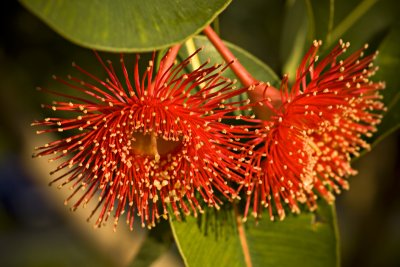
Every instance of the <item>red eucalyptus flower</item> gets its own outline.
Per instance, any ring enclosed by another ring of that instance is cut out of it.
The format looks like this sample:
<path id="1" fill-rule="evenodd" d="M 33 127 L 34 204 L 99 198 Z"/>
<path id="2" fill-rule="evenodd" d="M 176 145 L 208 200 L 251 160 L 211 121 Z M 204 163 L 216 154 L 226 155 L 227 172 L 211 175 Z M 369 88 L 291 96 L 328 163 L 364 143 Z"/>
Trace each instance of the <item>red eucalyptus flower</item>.
<path id="1" fill-rule="evenodd" d="M 281 106 L 275 109 L 269 98 L 263 102 L 273 113 L 270 120 L 259 121 L 258 125 L 254 127 L 254 137 L 249 143 L 251 149 L 247 152 L 250 158 L 244 185 L 249 196 L 247 202 L 245 216 L 247 215 L 252 197 L 253 199 L 253 215 L 259 216 L 262 206 L 269 208 L 270 220 L 274 219 L 274 205 L 281 220 L 286 216 L 282 202 L 286 203 L 292 212 L 300 212 L 298 203 L 306 203 L 310 209 L 315 209 L 317 194 L 330 202 L 334 200 L 331 188 L 338 194 L 341 188 L 348 189 L 348 183 L 344 178 L 357 172 L 350 167 L 351 156 L 358 156 L 361 149 L 369 149 L 369 145 L 361 138 L 368 137 L 376 130 L 375 125 L 379 123 L 381 118 L 380 112 L 385 109 L 378 91 L 384 88 L 384 83 L 376 83 L 368 80 L 378 69 L 371 64 L 376 55 L 363 56 L 363 51 L 367 46 L 357 51 L 344 60 L 336 60 L 348 48 L 349 43 L 340 42 L 331 53 L 317 63 L 318 58 L 317 53 L 322 42 L 315 41 L 297 69 L 296 80 L 289 91 L 287 75 L 283 79 L 281 86 Z M 277 90 L 272 88 L 267 88 L 265 94 L 270 90 Z"/>
<path id="2" fill-rule="evenodd" d="M 81 93 L 84 97 L 69 95 L 44 89 L 40 89 L 62 97 L 68 101 L 58 101 L 43 107 L 64 112 L 68 118 L 50 117 L 32 124 L 49 127 L 37 133 L 70 132 L 70 136 L 49 143 L 37 148 L 38 152 L 35 156 L 56 155 L 51 160 L 61 159 L 62 163 L 51 174 L 60 173 L 58 177 L 52 182 L 61 181 L 60 187 L 69 184 L 75 190 L 66 201 L 82 192 L 72 209 L 85 204 L 95 197 L 99 203 L 90 217 L 99 209 L 99 217 L 94 225 L 99 226 L 113 214 L 115 226 L 121 215 L 127 210 L 127 221 L 131 230 L 136 212 L 141 218 L 142 226 L 152 227 L 160 216 L 166 217 L 170 209 L 178 217 L 181 210 L 185 215 L 202 211 L 201 205 L 203 200 L 208 206 L 217 207 L 222 202 L 213 190 L 217 189 L 226 199 L 234 198 L 237 192 L 228 185 L 228 181 L 241 182 L 240 159 L 232 150 L 240 150 L 241 146 L 236 135 L 235 127 L 222 123 L 221 119 L 232 118 L 228 113 L 234 110 L 240 103 L 224 104 L 224 101 L 243 92 L 247 89 L 235 89 L 232 82 L 219 76 L 224 69 L 219 65 L 209 67 L 206 63 L 188 74 L 183 73 L 193 55 L 179 64 L 173 65 L 173 61 L 179 48 L 173 48 L 161 62 L 159 70 L 153 77 L 154 66 L 151 60 L 144 75 L 140 78 L 137 58 L 132 77 L 125 66 L 123 55 L 120 60 L 124 81 L 119 79 L 110 61 L 106 65 L 96 53 L 99 61 L 109 76 L 103 81 L 74 64 L 73 66 L 92 80 L 88 82 L 69 76 L 67 80 L 57 77 L 53 77 L 58 81 Z"/>

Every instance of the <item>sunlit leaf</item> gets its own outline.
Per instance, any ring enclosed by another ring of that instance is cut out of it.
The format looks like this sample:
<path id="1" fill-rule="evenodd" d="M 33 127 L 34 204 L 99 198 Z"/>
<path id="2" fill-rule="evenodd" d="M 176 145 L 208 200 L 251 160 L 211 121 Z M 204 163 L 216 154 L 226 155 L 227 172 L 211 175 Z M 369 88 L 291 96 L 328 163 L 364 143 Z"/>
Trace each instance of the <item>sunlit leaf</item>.
<path id="1" fill-rule="evenodd" d="M 169 46 L 182 41 L 198 32 L 209 23 L 223 10 L 227 7 L 231 0 L 198 1 L 194 0 L 171 0 L 167 1 L 161 0 L 149 0 L 145 1 L 131 0 L 98 0 L 90 1 L 68 0 L 37 0 L 33 1 L 27 0 L 20 0 L 26 7 L 61 35 L 73 42 L 83 46 L 99 50 L 112 51 L 149 51 Z"/>
<path id="2" fill-rule="evenodd" d="M 338 256 L 336 220 L 333 207 L 321 201 L 317 213 L 305 213 L 298 215 L 289 215 L 284 221 L 272 222 L 267 218 L 263 218 L 256 224 L 252 218 L 245 225 L 241 224 L 243 235 L 239 236 L 235 213 L 231 207 L 221 211 L 208 210 L 198 218 L 189 217 L 183 222 L 171 221 L 171 226 L 177 243 L 185 263 L 188 267 L 199 266 L 246 266 L 245 253 L 250 259 L 252 266 L 323 266 L 332 267 L 337 266 L 339 261 Z M 248 249 L 243 249 L 243 241 L 247 244 Z"/>
<path id="3" fill-rule="evenodd" d="M 244 256 L 241 247 L 240 241 L 238 237 L 234 214 L 231 209 L 217 211 L 207 209 L 205 213 L 197 218 L 189 216 L 184 222 L 170 221 L 174 237 L 186 266 L 191 267 L 197 266 L 201 267 L 206 266 L 227 266 L 238 267 L 245 266 Z"/>

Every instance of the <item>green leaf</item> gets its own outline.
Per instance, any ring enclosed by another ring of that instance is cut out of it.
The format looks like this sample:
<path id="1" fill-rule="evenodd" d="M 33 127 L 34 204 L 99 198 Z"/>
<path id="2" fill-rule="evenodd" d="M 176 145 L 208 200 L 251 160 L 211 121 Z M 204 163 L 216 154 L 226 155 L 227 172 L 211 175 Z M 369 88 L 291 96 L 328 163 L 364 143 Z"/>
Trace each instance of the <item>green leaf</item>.
<path id="1" fill-rule="evenodd" d="M 400 52 L 398 45 L 400 42 L 400 24 L 397 24 L 386 37 L 379 47 L 379 54 L 377 58 L 376 63 L 380 68 L 375 78 L 386 82 L 386 89 L 382 91 L 384 98 L 383 100 L 387 106 L 388 110 L 383 119 L 381 125 L 378 126 L 379 132 L 378 130 L 377 138 L 374 145 L 382 140 L 391 133 L 400 128 L 400 107 L 399 103 L 400 97 L 400 90 L 399 92 L 400 84 L 399 74 L 400 64 Z"/>
<path id="2" fill-rule="evenodd" d="M 246 235 L 252 260 L 253 266 L 305 266 L 309 267 L 316 266 L 339 266 L 339 261 L 338 234 L 337 230 L 335 208 L 329 205 L 324 201 L 320 201 L 318 210 L 314 213 L 306 212 L 297 216 L 291 215 L 281 222 L 272 222 L 265 218 L 257 226 L 253 226 L 250 220 L 246 229 L 247 235 Z"/>
<path id="3" fill-rule="evenodd" d="M 321 201 L 319 210 L 315 214 L 306 212 L 299 215 L 289 215 L 283 222 L 272 222 L 265 218 L 261 219 L 257 226 L 252 218 L 245 225 L 237 224 L 237 215 L 231 205 L 227 204 L 220 211 L 208 210 L 198 218 L 187 217 L 185 222 L 170 221 L 176 242 L 186 265 L 191 267 L 196 266 L 246 266 L 246 254 L 250 259 L 253 266 L 295 266 L 304 262 L 309 266 L 338 266 L 338 255 L 336 221 L 333 207 Z M 278 76 L 267 66 L 245 51 L 233 45 L 226 43 L 230 50 L 246 68 L 250 72 L 259 80 L 268 81 L 275 86 L 279 85 Z M 219 63 L 223 61 L 210 43 L 203 37 L 195 37 L 192 44 L 187 42 L 179 56 L 185 57 L 197 48 L 204 46 L 203 50 L 198 54 L 199 64 L 210 58 L 212 63 Z M 231 78 L 236 77 L 228 69 L 223 75 Z M 248 250 L 243 247 L 244 242 L 248 245 Z M 238 230 L 245 231 L 240 236 Z"/>
<path id="4" fill-rule="evenodd" d="M 241 250 L 241 245 L 237 233 L 235 218 L 232 209 L 220 210 L 207 209 L 205 213 L 197 218 L 191 217 L 186 217 L 185 221 L 181 222 L 170 220 L 172 231 L 179 250 L 184 262 L 187 267 L 220 266 L 240 267 L 245 265 L 243 254 Z"/>
<path id="5" fill-rule="evenodd" d="M 283 221 L 272 222 L 265 218 L 261 219 L 257 225 L 252 218 L 246 224 L 238 226 L 243 230 L 243 235 L 239 236 L 236 222 L 235 213 L 231 207 L 220 211 L 208 210 L 198 218 L 189 217 L 183 222 L 171 221 L 171 226 L 179 249 L 186 265 L 190 267 L 203 266 L 245 266 L 245 253 L 249 256 L 252 266 L 320 266 L 333 267 L 339 265 L 339 254 L 335 212 L 333 207 L 321 201 L 318 210 L 314 213 L 305 212 L 299 215 L 290 215 Z M 248 250 L 243 250 L 241 238 L 248 244 Z"/>
<path id="6" fill-rule="evenodd" d="M 196 34 L 205 26 L 212 22 L 220 12 L 227 7 L 231 0 L 198 1 L 192 0 L 149 0 L 145 1 L 131 0 L 96 0 L 90 1 L 68 0 L 21 0 L 24 6 L 34 13 L 57 32 L 67 39 L 77 44 L 90 48 L 100 50 L 117 52 L 149 51 L 166 47 L 183 41 L 190 36 Z"/>

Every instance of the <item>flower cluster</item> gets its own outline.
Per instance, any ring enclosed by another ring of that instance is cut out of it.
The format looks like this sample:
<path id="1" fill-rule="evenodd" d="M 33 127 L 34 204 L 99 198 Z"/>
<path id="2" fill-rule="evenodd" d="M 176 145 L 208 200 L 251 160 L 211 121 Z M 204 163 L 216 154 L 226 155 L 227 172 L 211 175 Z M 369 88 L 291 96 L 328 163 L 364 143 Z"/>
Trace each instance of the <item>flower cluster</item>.
<path id="1" fill-rule="evenodd" d="M 293 86 L 289 89 L 287 76 L 284 77 L 280 87 L 282 104 L 275 108 L 268 97 L 261 104 L 273 113 L 270 120 L 259 120 L 256 126 L 251 126 L 254 137 L 249 142 L 247 171 L 243 185 L 248 195 L 245 216 L 249 213 L 251 199 L 253 199 L 252 214 L 259 217 L 263 207 L 267 207 L 272 221 L 276 211 L 281 221 L 285 216 L 284 202 L 294 212 L 300 212 L 299 203 L 306 203 L 310 209 L 315 209 L 317 196 L 321 196 L 330 203 L 335 199 L 331 191 L 338 192 L 349 187 L 345 177 L 356 174 L 350 165 L 351 156 L 358 156 L 361 149 L 368 149 L 369 145 L 362 138 L 370 137 L 381 118 L 380 112 L 385 109 L 378 91 L 384 88 L 384 83 L 370 81 L 376 70 L 372 62 L 376 54 L 364 57 L 363 52 L 367 45 L 343 60 L 338 60 L 339 56 L 347 50 L 349 44 L 341 41 L 326 57 L 319 61 L 317 55 L 321 42 L 315 41 L 299 66 Z M 270 90 L 277 90 L 273 88 L 266 88 L 265 95 Z"/>
<path id="2" fill-rule="evenodd" d="M 202 212 L 202 203 L 218 209 L 224 198 L 232 201 L 243 190 L 247 196 L 244 215 L 245 220 L 250 210 L 254 217 L 260 216 L 264 208 L 268 209 L 271 221 L 277 216 L 282 220 L 285 216 L 285 206 L 297 214 L 304 204 L 311 210 L 316 209 L 316 198 L 321 197 L 330 203 L 335 199 L 334 194 L 349 187 L 346 178 L 357 173 L 350 165 L 351 158 L 370 146 L 362 139 L 371 136 L 385 109 L 378 91 L 384 88 L 384 83 L 369 81 L 377 69 L 372 63 L 376 54 L 363 56 L 367 45 L 343 60 L 338 59 L 350 45 L 341 41 L 327 56 L 319 61 L 317 54 L 322 42 L 315 40 L 298 68 L 294 84 L 289 88 L 287 75 L 281 82 L 280 99 L 276 100 L 278 90 L 269 85 L 263 87 L 252 78 L 239 63 L 234 62 L 225 66 L 204 64 L 189 73 L 185 72 L 194 54 L 179 64 L 172 64 L 180 47 L 172 48 L 163 59 L 156 74 L 153 58 L 143 76 L 139 76 L 138 57 L 131 78 L 122 55 L 120 60 L 124 81 L 119 78 L 110 61 L 106 63 L 96 54 L 99 61 L 108 75 L 108 79 L 102 80 L 74 64 L 75 68 L 90 78 L 90 83 L 71 76 L 66 79 L 53 77 L 81 95 L 71 95 L 40 89 L 67 99 L 43 107 L 68 114 L 67 118 L 51 117 L 32 125 L 49 127 L 37 132 L 42 133 L 71 131 L 71 136 L 38 147 L 35 156 L 56 155 L 51 160 L 61 160 L 61 164 L 51 173 L 60 175 L 52 182 L 60 182 L 59 188 L 69 184 L 74 190 L 67 202 L 79 192 L 83 192 L 73 206 L 73 210 L 97 197 L 99 202 L 91 216 L 100 210 L 95 226 L 99 226 L 113 216 L 115 226 L 124 211 L 131 230 L 136 214 L 141 218 L 142 226 L 153 227 L 158 219 L 172 213 L 177 217 Z M 233 82 L 220 75 L 229 65 L 247 87 L 236 89 Z M 233 102 L 226 101 L 248 91 L 259 98 L 261 88 L 262 99 Z M 232 114 L 250 108 L 269 114 L 259 118 Z M 221 51 L 224 46 L 211 30 L 205 32 Z M 241 122 L 236 126 L 225 123 L 233 118 Z M 225 59 L 232 57 L 232 53 L 224 53 Z"/>
<path id="3" fill-rule="evenodd" d="M 232 112 L 241 106 L 242 102 L 226 104 L 225 101 L 247 90 L 246 88 L 237 89 L 233 86 L 234 82 L 221 77 L 221 73 L 227 66 L 216 65 L 210 66 L 206 63 L 189 73 L 184 72 L 195 54 L 178 64 L 172 65 L 178 49 L 174 48 L 160 62 L 159 71 L 154 74 L 154 58 L 141 78 L 139 74 L 138 58 L 131 76 L 125 65 L 123 55 L 120 60 L 123 76 L 121 80 L 110 62 L 105 62 L 96 54 L 99 61 L 108 75 L 108 79 L 104 80 L 100 79 L 73 63 L 75 68 L 90 78 L 90 82 L 70 76 L 66 79 L 54 76 L 54 79 L 77 91 L 79 95 L 69 95 L 41 88 L 39 89 L 59 96 L 67 100 L 43 106 L 52 110 L 64 112 L 66 118 L 58 117 L 49 117 L 42 121 L 36 121 L 32 125 L 46 127 L 36 133 L 69 132 L 71 136 L 37 147 L 36 157 L 56 154 L 51 160 L 61 160 L 61 164 L 51 173 L 60 175 L 52 182 L 60 182 L 59 188 L 70 184 L 73 192 L 66 202 L 76 195 L 80 195 L 73 206 L 73 210 L 95 198 L 98 199 L 98 204 L 91 216 L 98 210 L 98 218 L 94 225 L 99 226 L 113 216 L 115 226 L 121 215 L 127 210 L 126 218 L 131 230 L 136 213 L 141 219 L 142 226 L 152 227 L 160 217 L 166 218 L 170 212 L 179 217 L 181 211 L 185 214 L 202 212 L 202 204 L 217 208 L 222 203 L 221 196 L 230 200 L 236 197 L 236 190 L 230 187 L 229 182 L 240 182 L 242 178 L 241 159 L 235 151 L 242 149 L 240 141 L 240 129 L 221 121 L 232 118 Z"/>

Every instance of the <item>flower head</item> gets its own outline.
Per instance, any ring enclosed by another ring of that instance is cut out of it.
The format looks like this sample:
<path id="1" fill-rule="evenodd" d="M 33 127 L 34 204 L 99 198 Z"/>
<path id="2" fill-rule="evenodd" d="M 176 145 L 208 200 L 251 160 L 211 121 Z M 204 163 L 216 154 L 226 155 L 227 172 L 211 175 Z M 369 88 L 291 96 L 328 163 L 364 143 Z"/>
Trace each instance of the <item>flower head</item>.
<path id="1" fill-rule="evenodd" d="M 384 106 L 380 100 L 379 90 L 384 88 L 384 84 L 380 82 L 376 83 L 369 80 L 377 69 L 372 62 L 376 54 L 364 57 L 363 52 L 366 47 L 357 51 L 344 60 L 336 60 L 350 45 L 341 41 L 328 55 L 317 63 L 318 59 L 317 52 L 322 42 L 315 41 L 299 66 L 293 86 L 289 89 L 287 75 L 283 79 L 281 86 L 281 106 L 275 109 L 268 98 L 261 103 L 274 112 L 270 121 L 259 121 L 254 130 L 254 137 L 249 143 L 249 164 L 244 184 L 249 196 L 246 208 L 246 216 L 253 196 L 253 215 L 260 215 L 262 205 L 268 208 L 272 220 L 276 210 L 280 219 L 285 218 L 285 211 L 282 203 L 286 203 L 292 212 L 300 212 L 299 203 L 306 203 L 310 209 L 315 209 L 318 194 L 329 202 L 335 200 L 331 191 L 340 192 L 341 188 L 345 189 L 349 187 L 345 178 L 356 173 L 350 166 L 351 156 L 358 156 L 361 149 L 368 149 L 369 145 L 362 138 L 370 136 L 376 130 L 375 126 L 380 122 L 381 117 L 380 112 L 384 110 Z"/>
<path id="2" fill-rule="evenodd" d="M 51 174 L 60 174 L 53 182 L 60 182 L 59 187 L 69 184 L 74 190 L 66 202 L 76 195 L 80 195 L 73 206 L 73 210 L 95 198 L 100 201 L 91 216 L 98 210 L 98 218 L 95 225 L 99 226 L 113 215 L 115 226 L 123 213 L 127 211 L 126 219 L 131 229 L 136 213 L 141 217 L 142 226 L 152 227 L 160 216 L 165 218 L 171 210 L 175 215 L 201 212 L 203 201 L 209 206 L 218 208 L 221 196 L 231 199 L 237 192 L 229 186 L 228 181 L 240 181 L 240 162 L 237 154 L 231 151 L 242 148 L 235 135 L 235 127 L 222 123 L 223 119 L 230 118 L 229 112 L 234 110 L 236 104 L 223 104 L 226 99 L 241 93 L 247 89 L 234 89 L 233 82 L 219 76 L 224 69 L 219 65 L 209 66 L 205 63 L 190 73 L 182 72 L 190 62 L 191 57 L 176 65 L 171 64 L 175 57 L 170 53 L 161 61 L 159 71 L 154 74 L 154 61 L 150 61 L 144 76 L 139 76 L 138 57 L 132 74 L 127 70 L 122 54 L 120 61 L 124 79 L 119 79 L 110 61 L 106 63 L 96 54 L 99 61 L 108 75 L 108 79 L 102 80 L 73 64 L 75 68 L 90 78 L 89 82 L 70 76 L 66 79 L 53 77 L 58 81 L 77 91 L 83 96 L 69 95 L 44 89 L 40 89 L 62 97 L 68 101 L 58 101 L 43 107 L 58 111 L 64 111 L 66 118 L 58 117 L 49 117 L 42 121 L 35 121 L 33 125 L 47 127 L 37 133 L 70 132 L 69 136 L 38 147 L 35 156 L 56 155 L 50 161 L 61 159 L 61 164 Z M 220 191 L 218 196 L 213 190 Z"/>

